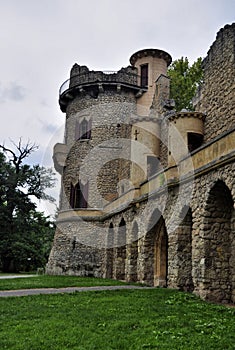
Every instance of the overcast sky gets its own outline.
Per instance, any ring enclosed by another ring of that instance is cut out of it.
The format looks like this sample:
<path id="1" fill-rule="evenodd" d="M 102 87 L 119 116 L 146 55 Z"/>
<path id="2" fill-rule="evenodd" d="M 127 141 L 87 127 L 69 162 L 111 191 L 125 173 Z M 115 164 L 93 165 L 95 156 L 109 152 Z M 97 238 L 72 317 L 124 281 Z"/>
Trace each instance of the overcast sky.
<path id="1" fill-rule="evenodd" d="M 200 56 L 205 57 L 210 46 L 215 39 L 217 31 L 226 24 L 235 22 L 235 0 L 99 0 L 0 0 L 0 44 L 1 48 L 0 69 L 0 97 L 1 119 L 0 142 L 9 145 L 12 138 L 16 143 L 21 136 L 25 142 L 29 139 L 40 146 L 39 151 L 32 156 L 30 161 L 40 163 L 46 166 L 52 165 L 52 148 L 54 143 L 63 140 L 63 128 L 65 116 L 60 110 L 58 104 L 58 91 L 60 86 L 69 76 L 69 71 L 74 63 L 86 65 L 91 69 L 106 70 L 117 70 L 128 65 L 131 54 L 143 48 L 152 47 L 162 49 L 171 54 L 173 60 L 187 55 L 191 63 Z"/>

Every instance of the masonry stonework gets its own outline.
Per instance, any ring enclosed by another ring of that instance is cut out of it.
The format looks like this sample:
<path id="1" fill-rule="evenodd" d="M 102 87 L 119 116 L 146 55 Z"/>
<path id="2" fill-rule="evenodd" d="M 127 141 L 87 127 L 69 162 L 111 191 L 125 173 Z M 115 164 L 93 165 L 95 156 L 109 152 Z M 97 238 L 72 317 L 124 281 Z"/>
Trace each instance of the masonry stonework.
<path id="1" fill-rule="evenodd" d="M 167 75 L 167 67 L 171 61 L 170 55 L 162 50 L 154 49 L 141 50 L 131 56 L 131 65 L 116 72 L 92 72 L 85 66 L 74 65 L 69 80 L 62 85 L 59 99 L 61 110 L 66 113 L 65 138 L 64 144 L 55 144 L 54 153 L 55 168 L 62 176 L 60 207 L 54 241 L 47 266 L 47 273 L 102 277 L 141 282 L 153 286 L 175 288 L 196 293 L 205 299 L 227 303 L 235 302 L 235 183 L 234 179 L 235 163 L 235 79 L 235 23 L 221 29 L 203 62 L 204 80 L 194 99 L 195 111 L 174 112 L 174 101 L 169 99 L 169 79 Z"/>
<path id="2" fill-rule="evenodd" d="M 215 41 L 211 46 L 206 57 L 203 62 L 204 74 L 204 83 L 201 88 L 196 99 L 195 98 L 196 109 L 204 113 L 208 116 L 205 121 L 204 127 L 205 129 L 204 137 L 207 142 L 223 132 L 228 130 L 234 127 L 235 113 L 235 50 L 235 22 L 231 25 L 227 25 L 218 32 Z"/>

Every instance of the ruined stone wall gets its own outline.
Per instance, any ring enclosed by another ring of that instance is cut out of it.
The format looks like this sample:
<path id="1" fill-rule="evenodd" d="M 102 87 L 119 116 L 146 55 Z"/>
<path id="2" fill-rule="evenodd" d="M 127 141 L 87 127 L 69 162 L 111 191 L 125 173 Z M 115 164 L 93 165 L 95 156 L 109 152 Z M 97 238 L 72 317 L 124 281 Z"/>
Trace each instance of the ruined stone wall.
<path id="1" fill-rule="evenodd" d="M 76 222 L 69 222 L 57 223 L 57 228 L 55 234 L 53 245 L 47 265 L 47 273 L 57 275 L 73 275 L 82 276 L 103 277 L 102 272 L 102 264 L 105 254 L 105 250 L 98 244 L 98 240 L 96 245 L 94 240 L 86 240 L 85 234 L 89 232 L 89 223 L 84 232 L 84 226 L 75 221 Z M 102 224 L 96 223 L 97 228 Z"/>
<path id="2" fill-rule="evenodd" d="M 193 181 L 193 189 L 189 184 L 185 183 L 179 194 L 179 189 L 176 185 L 148 200 L 141 202 L 140 206 L 131 208 L 118 214 L 113 215 L 104 225 L 112 224 L 116 229 L 117 235 L 119 222 L 124 218 L 126 223 L 127 241 L 126 266 L 126 280 L 131 280 L 134 262 L 137 266 L 137 280 L 150 285 L 154 285 L 154 274 L 155 258 L 154 243 L 157 238 L 158 225 L 160 216 L 164 218 L 168 237 L 168 260 L 167 283 L 168 287 L 195 292 L 203 298 L 225 302 L 235 301 L 235 278 L 234 274 L 235 262 L 235 214 L 234 210 L 235 196 L 235 187 L 234 178 L 235 164 L 231 163 L 196 177 Z M 139 243 L 132 244 L 136 241 L 132 239 L 134 225 L 139 232 L 135 233 Z M 191 194 L 192 197 L 188 208 L 184 206 Z M 173 223 L 177 224 L 175 229 L 171 230 Z M 115 256 L 113 263 L 115 268 Z"/>
<path id="3" fill-rule="evenodd" d="M 234 213 L 235 193 L 235 184 L 234 180 L 235 164 L 233 163 L 215 170 L 196 179 L 194 195 L 192 202 L 192 273 L 195 287 L 194 291 L 202 297 L 212 300 L 219 300 L 224 302 L 235 301 L 235 277 L 234 273 L 235 265 L 234 249 L 235 241 Z"/>
<path id="4" fill-rule="evenodd" d="M 196 106 L 196 110 L 207 114 L 204 126 L 204 143 L 219 135 L 221 133 L 235 127 L 235 47 L 235 22 L 231 25 L 227 25 L 217 33 L 216 40 L 209 49 L 207 57 L 203 60 L 204 79 L 204 83 L 201 87 L 198 102 Z"/>
<path id="5" fill-rule="evenodd" d="M 235 278 L 234 274 L 235 262 L 235 217 L 234 206 L 235 200 L 234 163 L 228 164 L 195 177 L 191 183 L 181 183 L 181 189 L 178 185 L 166 188 L 152 197 L 107 217 L 104 221 L 84 219 L 59 223 L 48 265 L 48 272 L 83 275 L 91 274 L 101 277 L 114 277 L 119 276 L 128 281 L 134 280 L 151 285 L 155 285 L 156 275 L 156 259 L 160 259 L 155 249 L 159 233 L 159 223 L 164 220 L 168 241 L 167 274 L 165 278 L 168 287 L 191 291 L 199 295 L 203 298 L 225 302 L 235 301 Z M 125 232 L 126 236 L 125 257 L 117 257 L 117 243 L 120 232 L 120 223 L 125 220 Z M 106 250 L 109 231 L 112 224 L 112 240 L 113 244 L 112 275 L 107 267 L 111 262 L 110 251 Z M 188 206 L 184 205 L 192 196 Z"/>

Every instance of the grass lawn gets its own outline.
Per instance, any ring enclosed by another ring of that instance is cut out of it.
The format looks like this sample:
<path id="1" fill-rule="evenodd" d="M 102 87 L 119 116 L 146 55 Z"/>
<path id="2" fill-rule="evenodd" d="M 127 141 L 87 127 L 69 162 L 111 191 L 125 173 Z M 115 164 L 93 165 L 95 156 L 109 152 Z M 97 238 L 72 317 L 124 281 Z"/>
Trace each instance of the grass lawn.
<path id="1" fill-rule="evenodd" d="M 111 285 L 121 285 L 126 283 L 118 281 L 107 279 L 82 277 L 70 276 L 57 276 L 39 275 L 35 275 L 35 277 L 20 278 L 8 279 L 0 279 L 0 290 L 11 290 L 22 289 L 45 288 L 51 288 L 74 287 L 82 287 L 97 286 L 104 285 L 102 286 Z"/>
<path id="2" fill-rule="evenodd" d="M 216 350 L 235 349 L 235 309 L 203 302 L 193 295 L 167 289 L 133 290 L 88 292 L 68 294 L 44 295 L 22 297 L 0 298 L 1 309 L 0 320 L 0 349 L 29 350 L 64 350 L 113 349 L 118 350 L 159 349 Z"/>

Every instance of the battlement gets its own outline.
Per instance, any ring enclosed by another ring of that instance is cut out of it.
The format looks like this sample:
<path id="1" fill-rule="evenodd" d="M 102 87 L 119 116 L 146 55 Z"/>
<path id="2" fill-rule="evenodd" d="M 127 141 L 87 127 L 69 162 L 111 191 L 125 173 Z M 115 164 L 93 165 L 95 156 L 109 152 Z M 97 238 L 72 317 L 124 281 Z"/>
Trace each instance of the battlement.
<path id="1" fill-rule="evenodd" d="M 76 64 L 71 68 L 70 78 L 65 81 L 61 86 L 59 90 L 59 101 L 61 109 L 64 113 L 66 110 L 66 108 L 70 100 L 74 98 L 77 94 L 81 93 L 85 93 L 89 91 L 93 91 L 92 94 L 94 98 L 97 98 L 99 92 L 104 92 L 104 89 L 110 86 L 116 86 L 117 91 L 120 91 L 121 87 L 123 87 L 126 89 L 134 90 L 136 93 L 140 91 L 145 91 L 148 89 L 146 87 L 142 87 L 140 83 L 140 77 L 137 73 L 137 68 L 129 66 L 125 68 L 122 68 L 118 71 L 97 71 L 91 70 L 86 66 L 80 66 Z"/>

